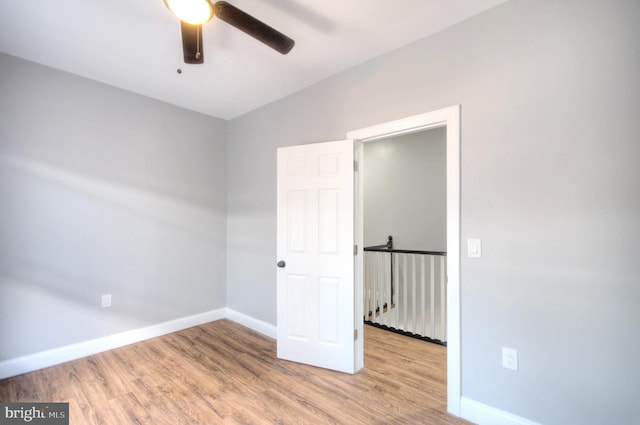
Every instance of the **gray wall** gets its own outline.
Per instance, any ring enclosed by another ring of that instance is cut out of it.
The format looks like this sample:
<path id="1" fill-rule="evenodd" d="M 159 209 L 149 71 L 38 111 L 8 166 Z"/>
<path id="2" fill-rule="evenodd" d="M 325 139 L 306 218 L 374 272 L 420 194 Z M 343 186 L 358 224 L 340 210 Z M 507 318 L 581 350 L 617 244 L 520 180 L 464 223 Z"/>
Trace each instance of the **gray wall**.
<path id="1" fill-rule="evenodd" d="M 446 132 L 444 127 L 366 143 L 364 147 L 365 166 L 363 168 L 364 180 L 364 246 L 380 245 L 386 243 L 388 235 L 394 236 L 394 248 L 429 251 L 446 251 Z"/>
<path id="2" fill-rule="evenodd" d="M 226 241 L 226 122 L 195 113 L 0 53 L 0 361 L 48 349 L 225 307 Z M 99 304 L 103 293 L 112 293 L 113 308 L 103 310 Z"/>
<path id="3" fill-rule="evenodd" d="M 263 108 L 229 122 L 228 167 L 228 306 L 269 323 L 276 324 L 276 147 L 344 138 L 348 131 L 456 104 L 462 104 L 461 191 L 462 238 L 482 238 L 483 259 L 461 258 L 462 333 L 462 393 L 466 397 L 545 424 L 602 424 L 634 422 L 640 378 L 637 361 L 640 357 L 640 256 L 636 247 L 640 236 L 640 168 L 637 164 L 640 153 L 640 48 L 640 2 L 633 0 L 592 0 L 534 1 L 514 0 L 433 36 L 366 63 Z M 501 346 L 519 349 L 520 371 L 514 372 L 501 368 Z"/>

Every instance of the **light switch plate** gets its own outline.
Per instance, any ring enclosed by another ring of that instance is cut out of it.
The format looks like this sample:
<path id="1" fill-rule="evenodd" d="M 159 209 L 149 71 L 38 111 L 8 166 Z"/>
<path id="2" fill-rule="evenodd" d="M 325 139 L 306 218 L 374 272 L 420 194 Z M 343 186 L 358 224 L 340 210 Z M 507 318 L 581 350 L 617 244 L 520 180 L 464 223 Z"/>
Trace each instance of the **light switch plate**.
<path id="1" fill-rule="evenodd" d="M 468 257 L 471 258 L 480 258 L 482 257 L 482 253 L 481 240 L 479 239 L 468 239 Z"/>

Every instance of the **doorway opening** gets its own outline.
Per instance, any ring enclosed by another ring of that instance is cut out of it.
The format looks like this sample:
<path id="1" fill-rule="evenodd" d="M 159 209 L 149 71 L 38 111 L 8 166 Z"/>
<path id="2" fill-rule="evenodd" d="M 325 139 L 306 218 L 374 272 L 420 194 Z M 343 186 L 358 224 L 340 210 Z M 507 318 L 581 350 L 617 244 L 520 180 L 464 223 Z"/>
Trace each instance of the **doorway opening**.
<path id="1" fill-rule="evenodd" d="M 461 382 L 460 324 L 459 268 L 460 258 L 460 105 L 434 111 L 349 132 L 346 137 L 357 141 L 355 156 L 360 173 L 356 173 L 355 238 L 357 246 L 364 247 L 364 181 L 359 175 L 366 172 L 366 164 L 363 149 L 365 143 L 396 136 L 414 133 L 430 129 L 444 127 L 446 134 L 446 248 L 447 255 L 446 274 L 446 303 L 447 375 L 447 410 L 454 415 L 460 416 Z M 364 255 L 357 255 L 355 262 L 355 300 L 356 334 L 363 335 L 363 318 L 365 314 L 362 301 L 364 297 Z M 356 342 L 355 362 L 357 371 L 363 367 L 363 357 L 364 349 L 363 338 L 359 338 Z"/>
<path id="2" fill-rule="evenodd" d="M 366 171 L 359 176 L 364 180 L 364 253 L 364 320 L 366 324 L 412 337 L 446 346 L 446 127 L 440 127 L 387 138 L 363 144 L 363 154 L 366 159 Z"/>

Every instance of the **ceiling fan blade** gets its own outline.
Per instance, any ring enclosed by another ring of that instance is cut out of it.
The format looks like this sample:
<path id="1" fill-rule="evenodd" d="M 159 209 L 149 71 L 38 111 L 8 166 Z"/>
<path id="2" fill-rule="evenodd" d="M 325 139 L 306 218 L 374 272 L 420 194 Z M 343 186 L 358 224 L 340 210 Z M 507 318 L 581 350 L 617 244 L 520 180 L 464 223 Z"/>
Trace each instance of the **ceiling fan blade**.
<path id="1" fill-rule="evenodd" d="M 204 62 L 204 58 L 202 42 L 202 25 L 195 25 L 189 24 L 180 20 L 182 39 L 184 63 L 189 64 L 201 64 Z"/>
<path id="2" fill-rule="evenodd" d="M 219 1 L 214 4 L 214 15 L 220 19 L 248 34 L 282 54 L 287 54 L 293 47 L 295 43 L 292 39 L 269 26 L 234 6 L 224 1 Z"/>

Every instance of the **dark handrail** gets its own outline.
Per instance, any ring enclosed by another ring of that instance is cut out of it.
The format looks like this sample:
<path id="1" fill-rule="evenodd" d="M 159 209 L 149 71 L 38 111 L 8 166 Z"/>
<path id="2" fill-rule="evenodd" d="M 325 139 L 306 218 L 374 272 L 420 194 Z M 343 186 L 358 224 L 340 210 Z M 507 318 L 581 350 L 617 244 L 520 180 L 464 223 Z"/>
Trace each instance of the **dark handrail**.
<path id="1" fill-rule="evenodd" d="M 363 251 L 384 252 L 396 253 L 417 254 L 431 255 L 440 256 L 446 256 L 447 254 L 446 252 L 434 251 L 426 251 L 412 250 L 394 249 L 380 248 L 386 246 L 384 245 L 380 246 L 365 247 Z"/>
<path id="2" fill-rule="evenodd" d="M 366 247 L 365 246 L 364 251 L 385 252 L 397 253 L 416 254 L 432 255 L 441 256 L 447 256 L 446 252 L 434 251 L 405 250 L 393 248 L 393 237 L 388 235 L 388 240 L 385 245 L 381 245 Z"/>
<path id="3" fill-rule="evenodd" d="M 392 250 L 393 248 L 393 238 L 392 236 L 388 236 L 388 240 L 386 244 L 382 245 L 378 245 L 364 248 L 365 251 L 385 251 Z"/>

